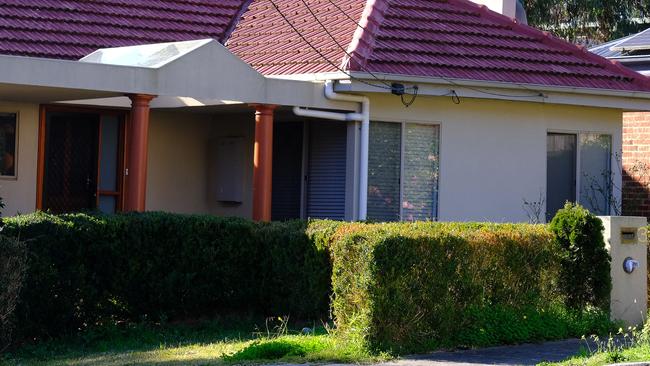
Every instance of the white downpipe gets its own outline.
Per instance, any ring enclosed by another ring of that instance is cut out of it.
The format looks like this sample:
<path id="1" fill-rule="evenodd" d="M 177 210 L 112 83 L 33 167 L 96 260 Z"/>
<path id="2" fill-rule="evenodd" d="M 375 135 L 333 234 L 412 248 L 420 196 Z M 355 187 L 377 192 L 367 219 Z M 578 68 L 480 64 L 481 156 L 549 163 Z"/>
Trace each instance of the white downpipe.
<path id="1" fill-rule="evenodd" d="M 326 98 L 334 101 L 352 102 L 361 104 L 361 113 L 342 113 L 314 110 L 297 107 L 293 109 L 294 113 L 299 116 L 344 121 L 361 121 L 360 146 L 359 179 L 358 204 L 358 220 L 363 221 L 367 219 L 368 170 L 369 146 L 370 110 L 370 102 L 368 97 L 337 93 L 334 90 L 334 81 L 328 80 L 325 84 L 325 94 Z"/>

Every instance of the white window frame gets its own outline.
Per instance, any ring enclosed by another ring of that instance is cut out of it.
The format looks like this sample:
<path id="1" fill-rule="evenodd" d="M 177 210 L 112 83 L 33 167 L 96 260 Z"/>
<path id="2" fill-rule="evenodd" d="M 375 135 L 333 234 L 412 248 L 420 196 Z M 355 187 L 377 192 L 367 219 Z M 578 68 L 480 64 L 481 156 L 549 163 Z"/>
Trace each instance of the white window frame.
<path id="1" fill-rule="evenodd" d="M 14 150 L 15 148 L 14 155 L 14 174 L 10 176 L 8 175 L 0 175 L 0 180 L 11 181 L 15 181 L 18 179 L 19 157 L 19 136 L 20 124 L 21 116 L 19 111 L 11 110 L 0 109 L 0 114 L 15 114 L 15 133 Z"/>

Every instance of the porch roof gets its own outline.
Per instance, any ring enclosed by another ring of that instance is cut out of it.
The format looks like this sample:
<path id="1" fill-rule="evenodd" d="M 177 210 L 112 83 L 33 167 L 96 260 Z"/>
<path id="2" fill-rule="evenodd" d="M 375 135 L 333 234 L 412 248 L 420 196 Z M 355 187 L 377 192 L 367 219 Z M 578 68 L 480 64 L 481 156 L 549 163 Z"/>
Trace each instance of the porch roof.
<path id="1" fill-rule="evenodd" d="M 334 103 L 326 99 L 323 94 L 322 83 L 266 78 L 214 40 L 173 43 L 184 51 L 177 54 L 166 53 L 168 59 L 157 63 L 144 63 L 137 57 L 147 57 L 139 54 L 131 47 L 102 50 L 80 61 L 36 58 L 18 56 L 0 55 L 0 100 L 30 101 L 43 103 L 118 97 L 128 94 L 149 94 L 161 97 L 157 107 L 202 106 L 243 103 L 257 103 L 324 108 L 351 109 L 350 105 Z M 163 49 L 171 44 L 163 44 L 157 49 Z"/>

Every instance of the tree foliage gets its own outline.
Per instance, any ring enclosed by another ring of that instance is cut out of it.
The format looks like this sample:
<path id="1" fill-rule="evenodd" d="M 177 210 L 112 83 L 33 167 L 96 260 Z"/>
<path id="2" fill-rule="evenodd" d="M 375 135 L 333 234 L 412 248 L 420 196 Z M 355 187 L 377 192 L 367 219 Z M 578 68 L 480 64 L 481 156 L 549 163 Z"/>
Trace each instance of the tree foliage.
<path id="1" fill-rule="evenodd" d="M 560 37 L 572 42 L 589 46 L 604 42 L 644 30 L 650 26 L 650 0 L 571 0 L 567 1 L 553 0 L 521 0 L 527 11 L 529 24 L 538 28 L 549 31 Z"/>

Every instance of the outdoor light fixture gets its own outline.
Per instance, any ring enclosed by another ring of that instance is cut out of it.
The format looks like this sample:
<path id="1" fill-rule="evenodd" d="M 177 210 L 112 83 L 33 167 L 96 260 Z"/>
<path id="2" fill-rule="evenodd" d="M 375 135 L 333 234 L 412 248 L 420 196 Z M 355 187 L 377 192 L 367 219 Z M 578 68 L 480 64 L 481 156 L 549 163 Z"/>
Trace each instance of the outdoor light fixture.
<path id="1" fill-rule="evenodd" d="M 628 274 L 629 274 L 633 273 L 635 269 L 639 267 L 640 265 L 639 261 L 634 259 L 630 257 L 628 257 L 624 260 L 623 265 L 624 271 Z"/>

